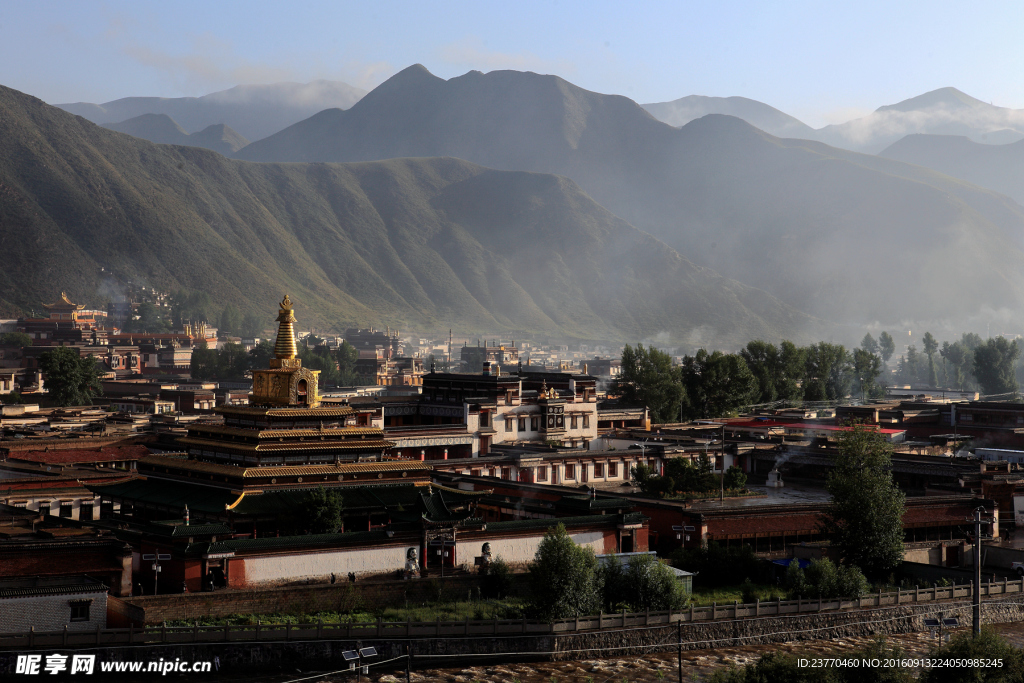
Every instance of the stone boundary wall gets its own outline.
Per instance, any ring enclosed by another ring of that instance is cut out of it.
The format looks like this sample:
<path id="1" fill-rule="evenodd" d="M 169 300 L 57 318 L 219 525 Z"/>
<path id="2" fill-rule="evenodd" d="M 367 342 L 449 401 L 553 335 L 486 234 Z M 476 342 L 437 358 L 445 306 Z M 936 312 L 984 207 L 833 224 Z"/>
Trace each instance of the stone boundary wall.
<path id="1" fill-rule="evenodd" d="M 262 643 L 243 642 L 182 644 L 148 644 L 142 647 L 87 647 L 101 661 L 154 661 L 160 658 L 197 661 L 218 658 L 225 672 L 256 671 L 293 671 L 297 667 L 309 671 L 325 668 L 346 668 L 341 652 L 357 647 L 375 646 L 379 654 L 377 662 L 397 658 L 385 671 L 404 668 L 407 645 L 413 652 L 413 669 L 460 666 L 478 662 L 495 663 L 490 653 L 521 653 L 517 655 L 502 654 L 499 661 L 528 660 L 568 660 L 641 655 L 648 652 L 676 650 L 681 633 L 684 649 L 693 650 L 741 644 L 766 644 L 799 640 L 820 640 L 924 631 L 923 619 L 941 612 L 946 616 L 957 616 L 969 628 L 972 613 L 969 601 L 960 600 L 926 605 L 906 605 L 831 613 L 820 613 L 725 620 L 576 633 L 562 636 L 548 634 L 477 637 L 400 638 Z M 1024 620 L 1024 596 L 1019 594 L 982 603 L 982 623 L 1004 623 Z M 29 652 L 28 647 L 0 653 L 0 674 L 14 674 L 17 654 Z M 59 646 L 37 650 L 44 653 L 62 652 Z"/>
<path id="2" fill-rule="evenodd" d="M 551 659 L 573 659 L 602 656 L 595 652 L 578 652 L 593 649 L 633 656 L 652 651 L 668 651 L 676 649 L 681 635 L 684 649 L 691 650 L 751 644 L 755 645 L 805 640 L 831 640 L 850 637 L 897 634 L 925 631 L 924 618 L 936 618 L 940 612 L 944 617 L 958 617 L 961 627 L 970 628 L 973 614 L 970 600 L 856 610 L 703 622 L 678 622 L 672 625 L 614 632 L 579 633 L 556 636 Z M 982 624 L 1024 622 L 1024 595 L 1011 595 L 982 603 Z"/>

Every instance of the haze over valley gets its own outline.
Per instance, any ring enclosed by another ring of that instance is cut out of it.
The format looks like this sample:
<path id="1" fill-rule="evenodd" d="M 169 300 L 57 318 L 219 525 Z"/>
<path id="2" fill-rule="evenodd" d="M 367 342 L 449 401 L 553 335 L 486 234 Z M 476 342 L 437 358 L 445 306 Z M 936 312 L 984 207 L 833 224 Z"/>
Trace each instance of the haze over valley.
<path id="1" fill-rule="evenodd" d="M 208 56 L 179 62 L 126 46 L 139 62 L 172 71 L 181 79 L 222 84 L 196 96 L 196 86 L 173 82 L 163 97 L 159 86 L 114 98 L 44 104 L 29 91 L 4 88 L 0 177 L 4 195 L 2 232 L 9 254 L 0 300 L 10 316 L 25 312 L 52 298 L 55 286 L 95 298 L 106 281 L 143 283 L 162 289 L 202 290 L 247 312 L 263 309 L 285 283 L 306 300 L 314 323 L 525 333 L 621 341 L 655 338 L 690 348 L 706 344 L 733 348 L 751 338 L 856 341 L 868 330 L 925 328 L 948 334 L 993 329 L 1015 335 L 1024 301 L 1024 110 L 996 105 L 949 86 L 917 91 L 888 87 L 904 96 L 810 124 L 785 106 L 793 93 L 780 89 L 781 107 L 756 84 L 757 98 L 716 86 L 653 100 L 631 86 L 598 92 L 575 82 L 594 79 L 574 66 L 521 60 L 521 67 L 452 70 L 457 57 L 473 62 L 473 49 L 444 53 L 444 76 L 423 65 L 368 64 L 342 72 L 317 67 L 305 82 L 294 65 L 247 64 L 235 57 Z"/>

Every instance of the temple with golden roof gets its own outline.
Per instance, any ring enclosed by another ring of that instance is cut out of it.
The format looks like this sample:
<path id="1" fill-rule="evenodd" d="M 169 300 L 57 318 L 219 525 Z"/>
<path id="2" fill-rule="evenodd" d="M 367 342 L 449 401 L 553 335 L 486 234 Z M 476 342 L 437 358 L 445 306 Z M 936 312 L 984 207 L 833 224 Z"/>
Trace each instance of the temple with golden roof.
<path id="1" fill-rule="evenodd" d="M 266 521 L 280 513 L 285 500 L 293 506 L 292 498 L 270 495 L 319 487 L 357 486 L 385 484 L 428 484 L 430 468 L 425 463 L 395 460 L 389 457 L 393 443 L 385 440 L 381 428 L 355 426 L 355 411 L 347 405 L 322 406 L 318 391 L 318 372 L 303 368 L 297 353 L 294 335 L 295 318 L 290 298 L 286 295 L 280 306 L 275 354 L 267 369 L 254 370 L 254 383 L 249 406 L 222 405 L 214 410 L 224 418 L 224 425 L 193 423 L 179 440 L 183 453 L 146 456 L 137 462 L 139 478 L 96 491 L 140 517 L 160 519 L 187 506 L 209 518 L 236 522 L 257 510 Z"/>

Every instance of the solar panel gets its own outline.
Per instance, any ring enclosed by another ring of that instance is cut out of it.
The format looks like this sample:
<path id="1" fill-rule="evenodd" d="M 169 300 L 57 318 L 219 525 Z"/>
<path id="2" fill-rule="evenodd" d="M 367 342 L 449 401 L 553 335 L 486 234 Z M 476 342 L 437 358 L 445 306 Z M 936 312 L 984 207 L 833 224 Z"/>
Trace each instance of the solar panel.
<path id="1" fill-rule="evenodd" d="M 358 659 L 359 655 L 356 651 L 344 651 L 342 654 L 345 661 L 350 661 Z"/>
<path id="2" fill-rule="evenodd" d="M 955 627 L 959 626 L 958 618 L 946 618 L 942 620 L 943 625 L 950 627 Z"/>
<path id="3" fill-rule="evenodd" d="M 372 647 L 367 647 L 359 649 L 359 656 L 366 658 L 373 657 L 377 656 L 377 651 Z"/>
<path id="4" fill-rule="evenodd" d="M 925 626 L 932 627 L 939 627 L 940 623 L 938 619 L 925 619 L 924 622 Z"/>

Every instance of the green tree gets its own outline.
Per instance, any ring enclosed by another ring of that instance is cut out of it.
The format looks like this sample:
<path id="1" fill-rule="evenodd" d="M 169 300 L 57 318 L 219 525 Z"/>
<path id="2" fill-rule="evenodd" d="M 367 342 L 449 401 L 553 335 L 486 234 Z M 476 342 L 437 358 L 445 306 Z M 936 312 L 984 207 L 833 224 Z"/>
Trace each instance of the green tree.
<path id="1" fill-rule="evenodd" d="M 103 394 L 100 382 L 100 370 L 94 358 L 90 356 L 80 357 L 76 349 L 69 347 L 59 347 L 40 355 L 39 366 L 45 377 L 45 387 L 51 401 L 60 406 L 91 405 L 93 396 Z"/>
<path id="2" fill-rule="evenodd" d="M 724 488 L 731 490 L 741 490 L 746 487 L 747 477 L 745 473 L 737 466 L 730 466 L 726 471 L 724 475 Z"/>
<path id="3" fill-rule="evenodd" d="M 223 309 L 218 319 L 218 331 L 221 336 L 236 334 L 240 331 L 242 324 L 242 316 L 238 309 L 232 304 L 228 302 Z"/>
<path id="4" fill-rule="evenodd" d="M 725 416 L 756 400 L 757 380 L 748 367 L 742 356 L 715 351 L 710 354 L 701 348 L 693 357 L 684 357 L 681 368 L 685 399 L 685 412 L 692 418 L 705 418 Z"/>
<path id="5" fill-rule="evenodd" d="M 217 376 L 218 370 L 218 355 L 216 349 L 209 349 L 205 342 L 201 342 L 193 351 L 191 358 L 190 369 L 190 377 L 194 380 L 201 381 L 213 379 Z"/>
<path id="6" fill-rule="evenodd" d="M 801 570 L 796 562 L 792 562 L 787 571 L 787 586 L 795 597 L 830 599 L 858 597 L 867 591 L 868 582 L 858 567 L 850 565 L 837 565 L 826 558 L 819 560 L 813 560 L 807 570 Z"/>
<path id="7" fill-rule="evenodd" d="M 960 390 L 963 390 L 967 374 L 973 365 L 973 352 L 964 344 L 960 340 L 952 343 L 944 342 L 939 352 L 945 364 L 946 362 L 953 370 L 953 381 L 952 386 Z"/>
<path id="8" fill-rule="evenodd" d="M 624 574 L 626 589 L 624 597 L 634 611 L 681 609 L 686 598 L 683 588 L 670 568 L 652 555 L 636 555 L 631 558 L 626 566 Z"/>
<path id="9" fill-rule="evenodd" d="M 930 332 L 925 332 L 922 343 L 924 352 L 928 358 L 928 386 L 934 388 L 937 384 L 934 359 L 935 354 L 938 350 L 939 344 Z"/>
<path id="10" fill-rule="evenodd" d="M 653 421 L 661 423 L 670 422 L 678 416 L 683 390 L 678 378 L 678 371 L 672 367 L 671 356 L 651 346 L 646 348 L 640 343 L 634 348 L 627 344 L 622 353 L 620 375 L 616 382 L 616 389 L 622 403 L 626 405 L 646 406 L 650 410 Z"/>
<path id="11" fill-rule="evenodd" d="M 884 362 L 887 364 L 895 351 L 895 342 L 892 336 L 888 332 L 884 331 L 879 335 L 879 352 Z"/>
<path id="12" fill-rule="evenodd" d="M 912 384 L 921 381 L 920 378 L 922 366 L 920 356 L 914 344 L 910 344 L 907 349 L 905 356 L 901 356 L 897 369 L 897 374 L 904 382 Z"/>
<path id="13" fill-rule="evenodd" d="M 0 403 L 8 405 L 17 405 L 23 403 L 23 398 L 19 391 L 13 391 L 9 393 L 0 395 Z"/>
<path id="14" fill-rule="evenodd" d="M 868 353 L 874 355 L 879 354 L 880 350 L 880 346 L 872 336 L 870 333 L 867 333 L 861 342 L 861 348 Z"/>
<path id="15" fill-rule="evenodd" d="M 803 351 L 790 341 L 784 341 L 777 347 L 770 343 L 760 340 L 748 342 L 746 347 L 739 352 L 757 381 L 756 397 L 752 399 L 760 403 L 767 403 L 782 399 L 796 399 L 800 397 L 799 382 L 802 376 L 803 362 Z"/>
<path id="16" fill-rule="evenodd" d="M 849 393 L 853 376 L 853 367 L 850 354 L 846 352 L 845 347 L 827 342 L 820 342 L 807 347 L 806 353 L 804 389 L 804 399 L 812 401 L 835 400 L 845 398 Z"/>
<path id="17" fill-rule="evenodd" d="M 1004 337 L 1000 336 L 993 339 L 989 339 L 974 350 L 974 372 L 983 394 L 991 395 L 1015 392 L 1018 388 L 1014 366 L 1017 359 L 1020 354 L 1020 349 L 1016 341 L 1007 341 Z"/>
<path id="18" fill-rule="evenodd" d="M 1024 651 L 1012 646 L 997 634 L 986 627 L 978 637 L 965 633 L 959 634 L 952 639 L 950 643 L 933 651 L 929 656 L 936 659 L 977 660 L 1001 660 L 1001 666 L 967 667 L 948 668 L 937 667 L 924 670 L 919 680 L 924 683 L 1018 683 L 1024 679 Z"/>
<path id="19" fill-rule="evenodd" d="M 266 327 L 265 322 L 263 318 L 252 313 L 246 313 L 241 322 L 240 331 L 245 338 L 256 338 L 263 334 Z"/>
<path id="20" fill-rule="evenodd" d="M 20 348 L 29 347 L 33 345 L 32 337 L 25 333 L 21 332 L 10 332 L 8 333 L 0 334 L 0 346 L 11 346 Z"/>
<path id="21" fill-rule="evenodd" d="M 530 563 L 528 580 L 532 607 L 539 617 L 545 619 L 558 619 L 589 615 L 599 611 L 603 599 L 601 577 L 593 550 L 578 546 L 568 534 L 563 524 L 548 529 L 538 548 L 534 561 Z"/>
<path id="22" fill-rule="evenodd" d="M 249 367 L 252 369 L 261 369 L 268 368 L 270 359 L 275 358 L 274 344 L 267 340 L 263 340 L 249 351 Z"/>
<path id="23" fill-rule="evenodd" d="M 881 358 L 863 349 L 859 348 L 853 350 L 853 384 L 852 388 L 854 395 L 860 395 L 866 398 L 877 398 L 884 396 L 885 390 L 877 381 L 882 369 Z"/>
<path id="24" fill-rule="evenodd" d="M 891 466 L 892 448 L 879 432 L 859 425 L 839 436 L 838 451 L 825 487 L 832 498 L 822 514 L 821 529 L 828 537 L 841 562 L 860 568 L 869 578 L 876 579 L 886 576 L 903 561 L 903 531 L 904 495 L 893 481 Z"/>
<path id="25" fill-rule="evenodd" d="M 642 463 L 634 466 L 630 470 L 630 476 L 632 483 L 646 493 L 654 492 L 650 488 L 657 477 L 656 471 L 651 467 Z"/>
<path id="26" fill-rule="evenodd" d="M 329 490 L 322 487 L 319 487 L 308 492 L 300 505 L 301 518 L 300 522 L 311 533 L 320 534 L 337 533 L 342 526 L 343 498 L 339 492 L 333 489 Z"/>
<path id="27" fill-rule="evenodd" d="M 337 362 L 334 357 L 325 346 L 319 346 L 312 350 L 308 350 L 303 347 L 299 347 L 299 357 L 302 361 L 303 366 L 311 370 L 316 370 L 320 371 L 319 381 L 321 385 L 333 384 L 337 382 L 339 373 L 338 374 Z"/>
<path id="28" fill-rule="evenodd" d="M 346 341 L 343 341 L 336 351 L 336 358 L 338 366 L 339 376 L 339 384 L 345 386 L 354 386 L 359 384 L 359 377 L 356 371 L 356 363 L 359 357 L 358 350 Z M 425 370 L 429 371 L 430 363 L 433 359 L 432 355 L 426 364 Z"/>
<path id="29" fill-rule="evenodd" d="M 249 362 L 250 356 L 240 344 L 228 342 L 223 344 L 217 352 L 216 373 L 215 378 L 225 380 L 239 380 L 244 378 L 245 373 L 249 368 Z"/>
<path id="30" fill-rule="evenodd" d="M 214 321 L 212 300 L 207 292 L 191 292 L 184 290 L 180 290 L 172 294 L 171 301 L 171 308 L 175 327 L 181 329 L 185 323 L 190 322 L 197 323 Z"/>

